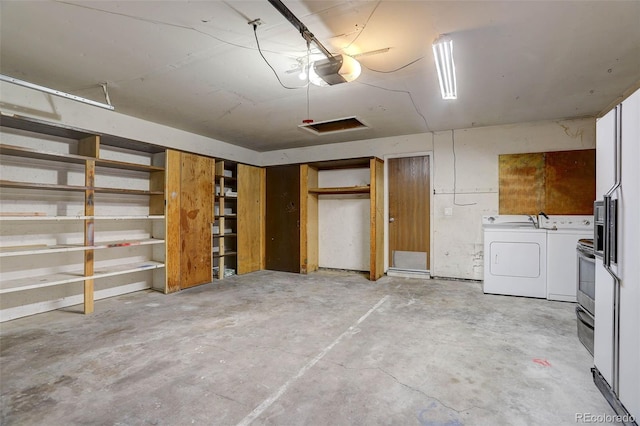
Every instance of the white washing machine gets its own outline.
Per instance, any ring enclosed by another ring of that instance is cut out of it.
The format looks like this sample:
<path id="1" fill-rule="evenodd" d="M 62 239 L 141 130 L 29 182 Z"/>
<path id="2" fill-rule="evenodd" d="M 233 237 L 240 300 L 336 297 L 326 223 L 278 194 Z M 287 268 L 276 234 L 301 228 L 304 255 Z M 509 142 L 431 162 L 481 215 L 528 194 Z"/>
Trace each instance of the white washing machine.
<path id="1" fill-rule="evenodd" d="M 534 227 L 527 216 L 517 215 L 483 216 L 484 250 L 484 276 L 483 289 L 484 293 L 541 298 L 547 298 L 547 235 L 546 230 Z"/>
<path id="2" fill-rule="evenodd" d="M 564 215 L 553 215 L 548 218 L 540 217 L 540 227 L 546 229 L 547 235 L 547 299 L 571 302 L 577 302 L 577 286 L 578 268 L 576 248 L 579 239 L 593 239 L 593 216 L 581 215 L 570 216 Z"/>

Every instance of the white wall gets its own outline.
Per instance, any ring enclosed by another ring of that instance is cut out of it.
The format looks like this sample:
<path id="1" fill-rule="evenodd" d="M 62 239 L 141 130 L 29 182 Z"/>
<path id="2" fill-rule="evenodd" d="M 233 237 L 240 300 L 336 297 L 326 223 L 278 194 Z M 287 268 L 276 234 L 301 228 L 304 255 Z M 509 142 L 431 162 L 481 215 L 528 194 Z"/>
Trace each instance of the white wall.
<path id="1" fill-rule="evenodd" d="M 386 157 L 404 154 L 432 152 L 433 165 L 432 228 L 432 245 L 431 272 L 433 276 L 481 280 L 483 271 L 481 215 L 498 214 L 498 155 L 503 154 L 584 149 L 595 149 L 595 120 L 591 118 L 570 120 L 561 120 L 467 129 L 349 142 L 341 144 L 323 145 L 262 153 L 262 163 L 266 165 L 370 156 Z M 452 209 L 452 215 L 446 217 L 444 213 L 447 208 Z M 323 226 L 319 233 L 331 232 Z M 454 199 L 454 169 L 455 173 L 456 194 Z"/>
<path id="2" fill-rule="evenodd" d="M 370 207 L 369 196 L 357 195 L 320 195 L 318 204 L 319 250 L 319 266 L 325 268 L 333 268 L 362 271 L 368 271 L 370 260 Z M 369 169 L 345 169 L 320 171 L 318 175 L 318 187 L 359 186 L 370 184 L 370 174 Z"/>
<path id="3" fill-rule="evenodd" d="M 595 121 L 591 119 L 528 123 L 505 126 L 498 126 L 443 132 L 435 134 L 433 218 L 434 232 L 433 274 L 439 276 L 475 279 L 482 279 L 483 271 L 481 216 L 498 213 L 499 202 L 498 193 L 498 155 L 503 154 L 552 151 L 595 148 Z M 456 172 L 456 194 L 454 203 L 453 191 L 454 171 Z M 445 208 L 452 208 L 453 216 L 444 216 Z M 453 150 L 455 144 L 455 169 Z"/>
<path id="4" fill-rule="evenodd" d="M 2 96 L 0 104 L 0 109 L 3 113 L 20 115 L 90 131 L 118 136 L 184 151 L 256 165 L 260 165 L 260 153 L 224 142 L 129 116 L 120 113 L 89 105 L 4 82 L 0 82 L 0 92 Z"/>

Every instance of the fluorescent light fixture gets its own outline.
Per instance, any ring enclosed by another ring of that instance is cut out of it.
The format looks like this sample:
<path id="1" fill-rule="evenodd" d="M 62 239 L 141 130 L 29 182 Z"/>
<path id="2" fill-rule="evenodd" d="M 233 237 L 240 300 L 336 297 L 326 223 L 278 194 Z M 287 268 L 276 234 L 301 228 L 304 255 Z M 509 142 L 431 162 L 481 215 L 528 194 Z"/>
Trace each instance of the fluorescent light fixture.
<path id="1" fill-rule="evenodd" d="M 436 64 L 442 97 L 445 100 L 457 98 L 457 90 L 455 72 L 455 67 L 453 57 L 453 42 L 448 36 L 442 35 L 432 44 Z"/>
<path id="2" fill-rule="evenodd" d="M 95 101 L 46 87 L 38 85 L 8 76 L 0 75 L 0 81 L 2 81 L 29 88 L 46 93 L 62 97 L 76 101 L 110 110 L 114 110 L 114 107 L 110 103 L 106 104 Z M 108 94 L 106 90 L 106 86 L 102 87 L 108 100 Z"/>
<path id="3" fill-rule="evenodd" d="M 333 85 L 353 81 L 361 74 L 361 66 L 357 60 L 347 55 L 341 55 L 336 55 L 330 58 L 319 60 L 312 63 L 309 70 L 310 81 L 319 86 Z"/>

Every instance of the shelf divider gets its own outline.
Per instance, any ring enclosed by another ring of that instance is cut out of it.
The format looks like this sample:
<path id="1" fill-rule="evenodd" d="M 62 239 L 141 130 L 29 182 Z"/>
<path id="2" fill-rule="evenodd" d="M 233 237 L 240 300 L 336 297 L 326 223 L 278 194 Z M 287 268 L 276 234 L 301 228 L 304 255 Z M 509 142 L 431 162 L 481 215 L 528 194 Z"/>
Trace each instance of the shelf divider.
<path id="1" fill-rule="evenodd" d="M 85 192 L 85 215 L 89 217 L 84 224 L 84 242 L 85 246 L 93 246 L 95 233 L 94 221 L 93 217 L 95 213 L 95 194 L 94 190 L 95 174 L 95 160 L 86 160 L 85 169 L 85 184 L 87 188 Z M 94 310 L 94 279 L 86 279 L 84 282 L 84 314 L 91 314 Z M 94 275 L 94 249 L 89 249 L 84 252 L 84 274 L 86 278 Z M 96 135 L 96 145 L 99 145 L 99 140 Z"/>
<path id="2" fill-rule="evenodd" d="M 370 186 L 353 186 L 351 187 L 343 187 L 309 188 L 308 192 L 318 194 L 370 194 Z"/>

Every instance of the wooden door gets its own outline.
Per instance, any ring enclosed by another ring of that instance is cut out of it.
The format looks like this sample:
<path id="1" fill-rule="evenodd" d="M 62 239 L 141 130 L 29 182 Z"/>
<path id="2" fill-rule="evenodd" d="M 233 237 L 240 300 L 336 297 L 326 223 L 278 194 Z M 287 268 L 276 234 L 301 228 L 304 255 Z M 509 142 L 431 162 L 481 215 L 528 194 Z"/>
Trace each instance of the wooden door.
<path id="1" fill-rule="evenodd" d="M 238 224 L 237 235 L 238 241 L 237 268 L 238 274 L 242 274 L 260 270 L 264 268 L 265 201 L 265 170 L 262 168 L 238 164 L 238 212 Z"/>
<path id="2" fill-rule="evenodd" d="M 429 269 L 430 227 L 430 181 L 429 158 L 424 156 L 388 159 L 389 209 L 389 266 L 393 268 L 410 269 Z"/>
<path id="3" fill-rule="evenodd" d="M 300 272 L 300 166 L 296 165 L 268 167 L 266 173 L 266 227 L 265 231 L 266 253 L 266 269 L 287 272 Z"/>
<path id="4" fill-rule="evenodd" d="M 211 259 L 212 247 L 211 237 L 212 207 L 212 193 L 213 171 L 215 166 L 214 159 L 193 154 L 181 153 L 180 217 L 180 250 L 181 262 L 180 285 L 182 289 L 209 282 L 212 278 L 212 263 Z"/>

